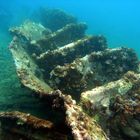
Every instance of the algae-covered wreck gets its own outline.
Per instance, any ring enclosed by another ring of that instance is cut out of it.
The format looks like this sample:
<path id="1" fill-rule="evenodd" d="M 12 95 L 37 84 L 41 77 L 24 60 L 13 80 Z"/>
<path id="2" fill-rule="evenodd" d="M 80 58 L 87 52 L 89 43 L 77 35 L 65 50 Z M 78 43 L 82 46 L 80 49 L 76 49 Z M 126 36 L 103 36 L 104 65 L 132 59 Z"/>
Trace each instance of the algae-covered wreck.
<path id="1" fill-rule="evenodd" d="M 101 35 L 96 36 L 88 35 L 85 32 L 88 26 L 84 23 L 78 23 L 76 19 L 70 15 L 58 10 L 51 10 L 48 14 L 54 14 L 55 18 L 51 19 L 47 19 L 48 15 L 45 17 L 47 21 L 44 25 L 36 23 L 32 21 L 27 21 L 19 27 L 15 27 L 10 29 L 11 34 L 13 35 L 13 39 L 9 47 L 14 59 L 17 72 L 22 84 L 31 90 L 40 98 L 40 102 L 44 101 L 49 103 L 47 105 L 58 112 L 62 115 L 63 121 L 59 125 L 55 125 L 55 123 L 48 120 L 37 118 L 31 115 L 20 112 L 0 112 L 0 118 L 3 140 L 7 139 L 8 135 L 13 136 L 13 140 L 19 139 L 38 140 L 109 140 L 107 139 L 118 140 L 130 139 L 139 140 L 140 136 L 140 122 L 139 118 L 140 112 L 140 89 L 139 85 L 140 83 L 139 64 L 138 59 L 135 53 L 132 49 L 123 47 L 114 49 L 108 48 L 106 38 Z M 63 16 L 68 22 L 61 24 L 61 17 L 58 25 L 54 23 L 57 17 L 57 14 Z M 50 26 L 52 22 L 54 30 Z M 138 125 L 133 126 L 131 122 Z M 6 136 L 3 135 L 7 132 Z"/>

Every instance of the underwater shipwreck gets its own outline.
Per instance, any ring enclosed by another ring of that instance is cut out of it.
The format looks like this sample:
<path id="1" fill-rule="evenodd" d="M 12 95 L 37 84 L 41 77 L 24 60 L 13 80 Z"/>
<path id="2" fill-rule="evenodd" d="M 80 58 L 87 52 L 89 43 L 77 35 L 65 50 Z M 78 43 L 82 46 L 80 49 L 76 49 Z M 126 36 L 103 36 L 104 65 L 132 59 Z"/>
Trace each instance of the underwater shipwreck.
<path id="1" fill-rule="evenodd" d="M 40 99 L 40 102 L 46 102 L 45 108 L 49 107 L 55 113 L 53 118 L 59 118 L 56 121 L 48 120 L 34 116 L 29 113 L 25 113 L 17 111 L 9 112 L 0 112 L 0 129 L 1 140 L 81 140 L 140 140 L 140 71 L 139 60 L 134 50 L 128 47 L 110 48 L 108 47 L 106 38 L 101 35 L 90 35 L 86 34 L 87 25 L 78 21 L 76 18 L 58 9 L 52 9 L 48 10 L 44 10 L 40 19 L 40 23 L 29 20 L 25 21 L 21 26 L 9 28 L 10 33 L 14 36 L 9 46 L 11 52 L 15 63 L 17 74 L 23 86 L 31 90 L 33 95 Z"/>

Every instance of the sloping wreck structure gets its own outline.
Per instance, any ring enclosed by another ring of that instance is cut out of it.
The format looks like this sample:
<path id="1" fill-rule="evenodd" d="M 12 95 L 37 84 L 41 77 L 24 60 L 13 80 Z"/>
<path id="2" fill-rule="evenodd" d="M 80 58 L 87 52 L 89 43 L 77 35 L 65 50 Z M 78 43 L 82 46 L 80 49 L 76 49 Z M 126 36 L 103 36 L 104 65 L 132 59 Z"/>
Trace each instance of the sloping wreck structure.
<path id="1" fill-rule="evenodd" d="M 46 108 L 51 106 L 51 109 L 56 111 L 55 118 L 60 117 L 60 115 L 57 116 L 58 111 L 62 118 L 60 122 L 55 122 L 35 117 L 30 114 L 28 114 L 16 111 L 12 112 L 0 112 L 1 132 L 1 136 L 3 140 L 10 138 L 10 140 L 22 139 L 23 140 L 110 140 L 140 140 L 140 85 L 139 63 L 135 52 L 131 49 L 126 47 L 116 48 L 112 49 L 107 47 L 107 42 L 104 36 L 101 35 L 95 36 L 84 34 L 88 26 L 84 23 L 79 23 L 75 20 L 69 18 L 73 18 L 73 17 L 63 13 L 62 16 L 66 15 L 68 20 L 73 22 L 64 24 L 60 24 L 63 21 L 59 21 L 59 24 L 60 28 L 55 25 L 53 20 L 49 21 L 49 25 L 53 24 L 58 30 L 54 31 L 48 27 L 28 20 L 19 27 L 15 27 L 10 29 L 11 34 L 13 35 L 13 39 L 9 47 L 14 59 L 18 77 L 19 77 L 23 85 L 33 91 L 36 96 L 40 98 L 40 102 L 46 102 L 47 104 Z M 62 11 L 57 10 L 51 10 L 50 15 L 59 12 L 59 17 L 61 12 Z"/>

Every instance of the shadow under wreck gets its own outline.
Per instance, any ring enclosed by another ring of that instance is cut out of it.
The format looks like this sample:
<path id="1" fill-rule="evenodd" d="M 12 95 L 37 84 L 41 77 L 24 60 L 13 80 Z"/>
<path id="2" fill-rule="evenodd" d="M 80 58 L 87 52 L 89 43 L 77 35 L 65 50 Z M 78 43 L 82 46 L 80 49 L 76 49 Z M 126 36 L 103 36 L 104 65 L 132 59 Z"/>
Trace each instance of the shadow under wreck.
<path id="1" fill-rule="evenodd" d="M 48 27 L 47 28 L 48 23 L 45 24 L 46 26 L 30 21 L 26 21 L 19 27 L 10 28 L 10 31 L 14 37 L 9 47 L 14 59 L 18 77 L 19 77 L 23 85 L 33 91 L 35 95 L 40 98 L 40 102 L 44 101 L 48 103 L 46 107 L 50 107 L 60 113 L 62 117 L 61 123 L 55 123 L 51 120 L 47 120 L 34 117 L 34 116 L 20 112 L 1 112 L 0 115 L 1 129 L 2 135 L 6 134 L 3 138 L 3 140 L 7 139 L 8 135 L 12 134 L 14 135 L 13 140 L 20 138 L 32 140 L 77 140 L 106 140 L 110 139 L 113 140 L 117 139 L 122 140 L 126 138 L 134 140 L 139 139 L 140 121 L 138 118 L 140 111 L 138 107 L 140 107 L 139 88 L 140 77 L 139 70 L 139 63 L 136 54 L 132 49 L 123 47 L 114 49 L 108 48 L 106 38 L 100 35 L 98 36 L 86 35 L 85 32 L 88 26 L 84 23 L 79 23 L 75 21 L 57 26 L 55 31 Z M 73 21 L 71 16 L 60 11 L 64 17 L 68 16 L 69 21 Z M 58 10 L 50 10 L 57 14 Z M 131 121 L 138 125 L 130 125 Z M 51 18 L 49 25 L 54 22 Z M 131 133 L 128 133 L 127 130 L 131 130 Z"/>

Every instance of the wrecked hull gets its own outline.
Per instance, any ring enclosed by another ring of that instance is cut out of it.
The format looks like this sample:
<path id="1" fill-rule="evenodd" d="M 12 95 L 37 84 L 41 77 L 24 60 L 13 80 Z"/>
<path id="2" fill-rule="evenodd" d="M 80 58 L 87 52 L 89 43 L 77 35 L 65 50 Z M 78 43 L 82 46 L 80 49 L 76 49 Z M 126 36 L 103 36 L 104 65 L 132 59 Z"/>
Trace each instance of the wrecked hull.
<path id="1" fill-rule="evenodd" d="M 119 127 L 116 127 L 118 131 L 114 131 L 113 128 L 107 128 L 112 122 L 116 126 L 120 126 L 120 121 L 119 121 L 124 114 L 119 113 L 115 116 L 115 112 L 118 95 L 122 98 L 127 98 L 127 95 L 140 79 L 139 72 L 139 64 L 138 59 L 135 53 L 132 49 L 122 47 L 114 49 L 108 48 L 106 39 L 102 36 L 89 36 L 84 33 L 87 27 L 85 23 L 70 23 L 62 27 L 55 31 L 36 23 L 27 20 L 24 24 L 19 27 L 11 28 L 10 31 L 14 37 L 9 47 L 14 59 L 18 77 L 20 78 L 22 84 L 30 90 L 41 99 L 50 103 L 47 105 L 51 106 L 52 110 L 57 110 L 64 116 L 64 122 L 62 125 L 69 131 L 64 133 L 55 126 L 53 122 L 38 118 L 35 117 L 29 114 L 25 114 L 20 112 L 4 112 L 0 114 L 1 127 L 2 131 L 8 131 L 17 135 L 21 135 L 25 138 L 31 140 L 53 140 L 57 139 L 89 140 L 113 140 L 118 138 L 118 135 L 123 140 Z M 135 137 L 128 136 L 128 138 L 137 138 L 137 134 Z M 103 118 L 107 122 L 102 122 Z M 111 104 L 114 111 L 110 108 Z M 140 112 L 136 111 L 136 115 Z M 117 132 L 117 136 L 113 134 Z M 10 123 L 14 124 L 11 127 Z"/>

